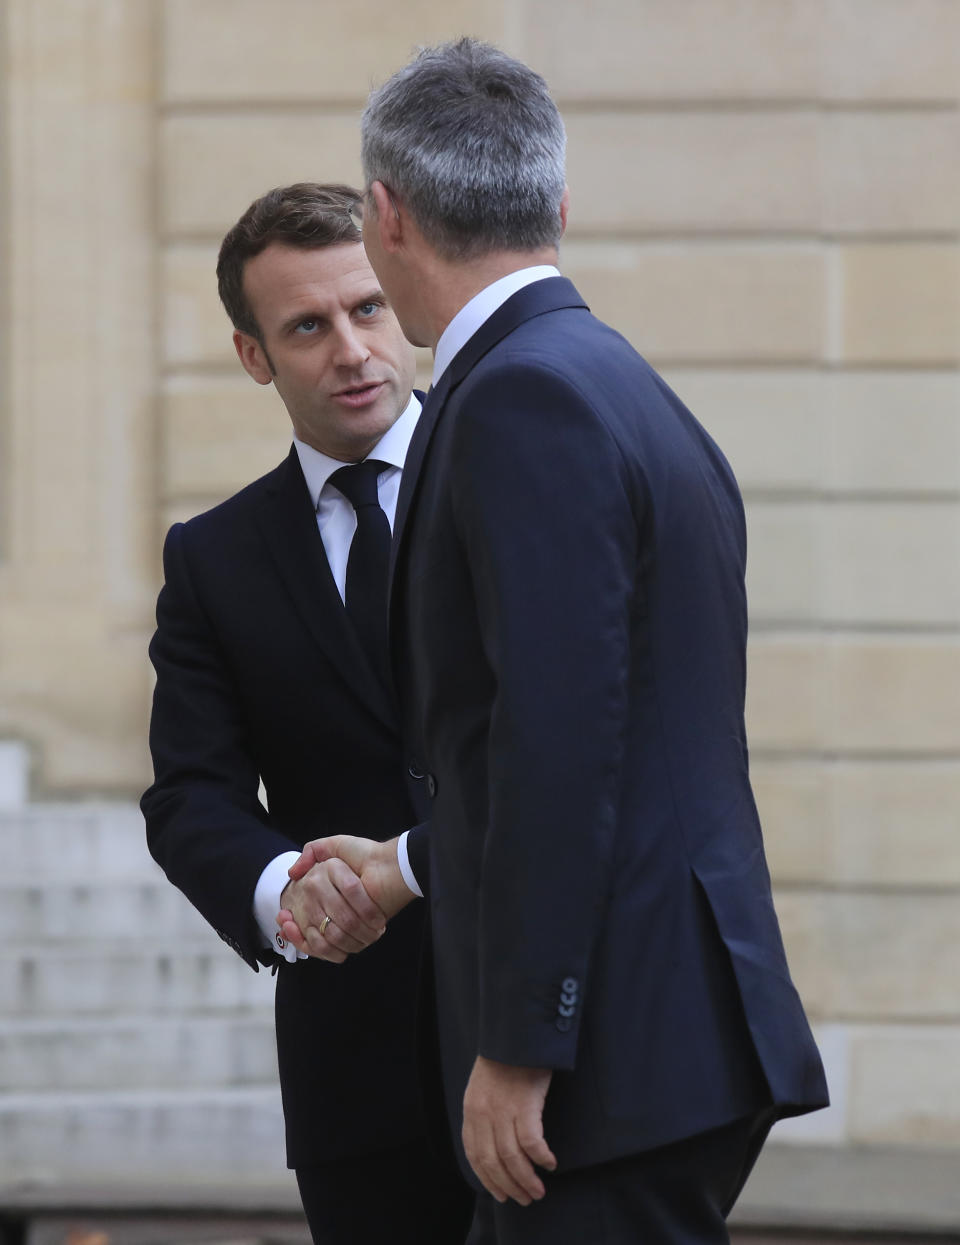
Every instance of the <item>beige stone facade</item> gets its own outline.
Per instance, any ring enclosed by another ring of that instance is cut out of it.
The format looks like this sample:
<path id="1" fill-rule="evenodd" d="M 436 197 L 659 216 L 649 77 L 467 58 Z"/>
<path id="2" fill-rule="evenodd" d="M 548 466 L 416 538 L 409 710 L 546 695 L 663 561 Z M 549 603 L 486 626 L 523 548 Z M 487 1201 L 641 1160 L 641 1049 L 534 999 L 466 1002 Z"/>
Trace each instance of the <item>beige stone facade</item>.
<path id="1" fill-rule="evenodd" d="M 755 778 L 791 963 L 822 1040 L 838 1105 L 792 1131 L 799 1144 L 960 1149 L 960 0 L 408 0 L 401 6 L 370 0 L 4 0 L 0 44 L 0 273 L 0 736 L 30 745 L 35 796 L 133 796 L 148 778 L 145 732 L 151 679 L 145 659 L 165 526 L 211 504 L 278 462 L 289 442 L 282 407 L 238 370 L 212 272 L 220 236 L 253 197 L 281 181 L 359 178 L 358 113 L 367 88 L 405 60 L 414 46 L 469 32 L 491 39 L 540 68 L 556 92 L 568 127 L 572 215 L 561 263 L 594 307 L 658 366 L 729 453 L 748 500 L 752 624 L 749 717 Z"/>

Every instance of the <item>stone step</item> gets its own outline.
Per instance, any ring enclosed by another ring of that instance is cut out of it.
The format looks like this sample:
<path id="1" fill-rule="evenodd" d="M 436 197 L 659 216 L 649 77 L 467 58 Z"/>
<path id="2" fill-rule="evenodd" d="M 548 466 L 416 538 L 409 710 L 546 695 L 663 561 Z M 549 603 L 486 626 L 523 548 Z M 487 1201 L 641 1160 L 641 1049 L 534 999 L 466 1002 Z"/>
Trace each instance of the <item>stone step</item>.
<path id="1" fill-rule="evenodd" d="M 34 883 L 57 879 L 65 881 L 105 881 L 113 879 L 153 879 L 162 875 L 147 851 L 143 819 L 136 805 L 125 803 L 38 804 L 0 810 L 0 877 L 8 884 L 15 882 Z"/>
<path id="2" fill-rule="evenodd" d="M 30 759 L 29 749 L 23 742 L 12 740 L 0 740 L 0 809 L 10 809 L 22 807 L 26 802 L 29 793 Z"/>
<path id="3" fill-rule="evenodd" d="M 28 1209 L 22 1216 L 26 1231 L 8 1238 L 24 1245 L 159 1245 L 281 1245 L 311 1245 L 311 1235 L 296 1196 L 292 1172 L 288 1190 L 266 1190 L 251 1199 L 254 1209 L 246 1212 L 237 1203 L 238 1190 L 198 1191 L 194 1196 L 202 1199 L 192 1211 L 168 1192 L 169 1210 L 157 1211 L 155 1192 L 150 1189 L 145 1208 L 128 1187 L 100 1190 L 96 1201 L 86 1185 L 54 1203 L 61 1213 Z M 117 1214 L 118 1200 L 130 1198 L 131 1209 L 125 1214 Z M 210 1210 L 210 1196 L 222 1206 L 227 1209 Z M 793 1245 L 810 1245 L 808 1238 Z M 883 1245 L 905 1245 L 896 1240 Z M 72 1208 L 69 1213 L 62 1213 L 64 1205 Z M 773 1245 L 769 1239 L 757 1245 Z M 858 1245 L 877 1245 L 872 1240 Z"/>
<path id="4" fill-rule="evenodd" d="M 0 947 L 43 947 L 64 941 L 97 940 L 139 943 L 180 938 L 207 946 L 220 941 L 194 907 L 159 871 L 152 879 L 115 879 L 86 882 L 51 880 L 10 885 L 6 879 L 0 886 Z"/>
<path id="5" fill-rule="evenodd" d="M 86 1179 L 71 1178 L 74 1163 L 46 1164 L 24 1154 L 9 1162 L 4 1120 L 0 1111 L 0 1205 L 8 1222 L 18 1214 L 37 1221 L 27 1237 L 29 1245 L 62 1245 L 89 1235 L 116 1245 L 201 1245 L 291 1245 L 285 1227 L 299 1206 L 292 1173 L 279 1170 L 271 1153 L 264 1157 L 241 1153 L 236 1171 L 227 1164 L 220 1179 L 203 1180 L 203 1164 L 171 1181 L 159 1165 L 138 1180 L 122 1169 L 115 1175 L 108 1159 L 99 1170 L 86 1161 Z M 836 1147 L 783 1147 L 767 1144 L 731 1216 L 731 1240 L 742 1245 L 836 1245 L 928 1245 L 956 1243 L 960 1206 L 955 1153 L 950 1148 Z M 262 1116 L 258 1137 L 271 1137 Z M 212 1106 L 215 1117 L 225 1110 L 218 1101 Z M 230 1230 L 216 1231 L 217 1219 Z M 134 1219 L 140 1219 L 139 1232 L 133 1233 Z M 234 1121 L 244 1109 L 237 1103 Z M 259 1228 L 253 1216 L 265 1217 Z"/>
<path id="6" fill-rule="evenodd" d="M 149 947 L 117 946 L 100 943 L 83 944 L 76 942 L 47 953 L 42 950 L 0 954 L 0 1018 L 69 1016 L 178 1014 L 271 1009 L 274 985 L 270 971 L 255 972 L 212 934 L 213 943 L 198 951 L 183 944 L 161 939 Z"/>
<path id="7" fill-rule="evenodd" d="M 171 1017 L 91 1019 L 62 1018 L 0 1021 L 0 1095 L 12 1093 L 94 1090 L 221 1088 L 276 1084 L 277 1066 L 272 1012 L 266 1009 L 254 1014 Z"/>
<path id="8" fill-rule="evenodd" d="M 0 1096 L 0 1193 L 30 1186 L 34 1190 L 80 1183 L 121 1185 L 130 1182 L 188 1187 L 209 1184 L 240 1186 L 253 1182 L 263 1186 L 287 1186 L 291 1178 L 285 1167 L 284 1133 L 279 1091 L 275 1086 L 206 1090 L 121 1091 L 106 1093 L 20 1093 Z"/>

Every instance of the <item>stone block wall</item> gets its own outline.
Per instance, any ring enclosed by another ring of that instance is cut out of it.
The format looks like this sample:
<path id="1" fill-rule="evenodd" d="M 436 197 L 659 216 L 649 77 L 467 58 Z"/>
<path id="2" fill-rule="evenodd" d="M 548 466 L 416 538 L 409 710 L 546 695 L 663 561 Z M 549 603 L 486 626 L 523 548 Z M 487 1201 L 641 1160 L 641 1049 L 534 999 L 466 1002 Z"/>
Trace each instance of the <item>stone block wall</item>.
<path id="1" fill-rule="evenodd" d="M 755 779 L 791 962 L 827 1057 L 836 1107 L 777 1135 L 810 1146 L 903 1147 L 919 1154 L 960 1151 L 960 111 L 960 0 L 464 0 L 329 5 L 306 0 L 6 0 L 2 124 L 5 377 L 0 384 L 0 733 L 32 744 L 38 793 L 132 793 L 144 780 L 148 674 L 143 661 L 165 524 L 209 505 L 280 460 L 289 438 L 278 399 L 239 372 L 212 272 L 219 238 L 253 196 L 284 180 L 359 178 L 357 116 L 368 86 L 404 61 L 415 45 L 473 32 L 532 62 L 551 83 L 568 124 L 571 219 L 561 263 L 594 307 L 657 365 L 728 452 L 748 501 L 752 637 L 748 708 Z"/>

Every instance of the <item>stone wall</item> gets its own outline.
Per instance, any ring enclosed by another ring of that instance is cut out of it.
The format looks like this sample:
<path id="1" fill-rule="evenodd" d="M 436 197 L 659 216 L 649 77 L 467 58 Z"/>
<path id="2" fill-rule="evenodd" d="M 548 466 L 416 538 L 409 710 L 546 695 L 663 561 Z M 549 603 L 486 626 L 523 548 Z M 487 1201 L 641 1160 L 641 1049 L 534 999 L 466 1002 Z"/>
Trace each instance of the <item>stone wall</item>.
<path id="1" fill-rule="evenodd" d="M 357 116 L 367 87 L 405 60 L 414 45 L 469 32 L 489 38 L 533 63 L 550 81 L 568 123 L 571 219 L 561 263 L 591 303 L 661 369 L 730 454 L 748 501 L 752 632 L 748 709 L 754 770 L 790 959 L 828 1060 L 836 1107 L 777 1134 L 811 1146 L 898 1147 L 933 1155 L 960 1149 L 960 280 L 960 0 L 418 0 L 338 6 L 303 0 L 5 0 L 2 121 L 3 380 L 0 384 L 0 733 L 32 745 L 37 794 L 132 794 L 144 781 L 149 674 L 144 661 L 164 526 L 217 500 L 277 462 L 289 441 L 282 408 L 238 370 L 212 271 L 220 236 L 254 195 L 285 180 L 358 179 Z"/>

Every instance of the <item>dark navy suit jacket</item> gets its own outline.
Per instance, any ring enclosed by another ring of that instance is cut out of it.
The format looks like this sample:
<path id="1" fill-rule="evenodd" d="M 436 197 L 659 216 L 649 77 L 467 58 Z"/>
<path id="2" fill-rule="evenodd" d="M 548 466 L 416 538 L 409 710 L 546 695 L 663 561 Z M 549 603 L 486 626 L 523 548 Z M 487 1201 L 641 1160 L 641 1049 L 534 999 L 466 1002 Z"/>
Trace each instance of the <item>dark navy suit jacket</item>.
<path id="1" fill-rule="evenodd" d="M 327 561 L 298 459 L 293 448 L 286 463 L 216 508 L 170 530 L 164 552 L 165 584 L 160 594 L 151 657 L 158 673 L 150 735 L 156 779 L 142 799 L 150 850 L 172 880 L 247 963 L 277 965 L 276 1027 L 290 1166 L 302 1166 L 402 1143 L 423 1131 L 415 1029 L 424 904 L 410 905 L 373 947 L 339 967 L 312 959 L 289 965 L 264 948 L 251 911 L 256 882 L 269 860 L 318 836 L 342 832 L 384 839 L 417 821 L 417 788 L 403 768 L 395 707 L 350 628 Z M 268 795 L 269 814 L 256 798 L 261 775 Z"/>
<path id="2" fill-rule="evenodd" d="M 441 1044 L 453 1135 L 459 1139 L 463 1091 L 476 1053 L 507 1063 L 555 1068 L 545 1112 L 546 1135 L 562 1166 L 589 1164 L 671 1142 L 768 1107 L 783 1116 L 826 1104 L 823 1069 L 784 957 L 749 777 L 744 721 L 746 614 L 744 514 L 735 479 L 718 448 L 664 382 L 620 336 L 594 318 L 567 279 L 551 277 L 513 295 L 460 351 L 428 399 L 407 459 L 397 516 L 391 606 L 395 669 L 410 758 L 427 772 L 433 803 L 430 834 L 414 838 L 414 859 L 429 845 L 431 912 Z"/>

